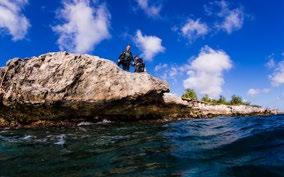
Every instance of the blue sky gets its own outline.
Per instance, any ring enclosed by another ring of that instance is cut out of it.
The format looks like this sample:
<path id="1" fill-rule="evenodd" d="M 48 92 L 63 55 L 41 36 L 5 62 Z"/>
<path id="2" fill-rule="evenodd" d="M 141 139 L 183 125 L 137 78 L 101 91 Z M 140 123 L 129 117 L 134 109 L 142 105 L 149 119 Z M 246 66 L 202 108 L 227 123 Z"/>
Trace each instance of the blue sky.
<path id="1" fill-rule="evenodd" d="M 213 97 L 217 97 L 222 94 L 228 98 L 233 94 L 241 95 L 247 101 L 269 107 L 277 107 L 284 110 L 284 22 L 283 14 L 284 8 L 284 1 L 280 0 L 251 0 L 229 1 L 181 0 L 177 1 L 171 0 L 95 0 L 52 0 L 48 1 L 40 0 L 0 0 L 0 65 L 4 66 L 8 59 L 15 57 L 25 57 L 36 56 L 46 52 L 65 50 L 77 53 L 87 53 L 116 61 L 119 54 L 129 42 L 132 46 L 133 53 L 142 56 L 146 61 L 148 72 L 169 82 L 172 92 L 181 95 L 185 88 L 194 88 L 200 95 L 207 94 Z"/>

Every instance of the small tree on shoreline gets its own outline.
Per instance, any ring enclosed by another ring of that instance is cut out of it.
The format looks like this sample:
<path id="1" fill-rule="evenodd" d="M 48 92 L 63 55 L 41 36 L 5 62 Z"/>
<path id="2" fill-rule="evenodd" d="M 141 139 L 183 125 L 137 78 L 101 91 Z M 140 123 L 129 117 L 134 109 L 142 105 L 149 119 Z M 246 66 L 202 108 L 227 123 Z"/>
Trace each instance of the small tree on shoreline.
<path id="1" fill-rule="evenodd" d="M 220 96 L 217 102 L 219 104 L 224 104 L 225 105 L 229 103 L 227 102 L 225 97 L 221 95 Z"/>
<path id="2" fill-rule="evenodd" d="M 225 96 L 221 95 L 220 95 L 219 99 L 216 99 L 210 98 L 208 94 L 206 94 L 199 100 L 206 103 L 216 105 L 249 105 L 257 107 L 260 107 L 257 105 L 252 105 L 248 102 L 245 102 L 242 98 L 242 97 L 235 95 L 232 96 L 230 101 L 227 101 Z M 197 93 L 192 89 L 186 89 L 183 95 L 182 94 L 182 98 L 184 98 L 192 100 L 198 100 Z"/>
<path id="3" fill-rule="evenodd" d="M 209 94 L 205 94 L 202 99 L 201 101 L 206 102 L 210 102 L 211 99 L 210 98 L 208 95 Z"/>
<path id="4" fill-rule="evenodd" d="M 231 105 L 238 105 L 245 104 L 243 101 L 243 100 L 240 96 L 234 95 L 233 95 L 230 102 Z"/>
<path id="5" fill-rule="evenodd" d="M 186 89 L 185 93 L 181 96 L 184 98 L 191 99 L 193 100 L 197 100 L 197 96 L 196 92 L 192 89 Z"/>

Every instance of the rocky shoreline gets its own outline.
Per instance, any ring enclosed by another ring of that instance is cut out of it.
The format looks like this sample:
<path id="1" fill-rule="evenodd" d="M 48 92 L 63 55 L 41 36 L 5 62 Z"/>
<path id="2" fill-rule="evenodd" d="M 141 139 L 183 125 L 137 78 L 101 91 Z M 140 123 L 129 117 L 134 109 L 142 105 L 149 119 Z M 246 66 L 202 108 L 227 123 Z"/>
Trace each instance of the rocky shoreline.
<path id="1" fill-rule="evenodd" d="M 115 63 L 95 56 L 70 54 L 66 52 L 58 52 L 54 53 L 49 53 L 36 57 L 21 59 L 18 58 L 8 61 L 6 66 L 0 69 L 0 127 L 42 126 L 46 126 L 76 124 L 80 121 L 84 120 L 97 121 L 104 119 L 124 121 L 177 119 L 182 118 L 193 118 L 212 117 L 222 115 L 232 116 L 235 115 L 263 115 L 278 114 L 278 111 L 264 108 L 241 105 L 237 106 L 219 105 L 210 105 L 199 102 L 182 100 L 181 98 L 169 93 L 169 87 L 167 83 L 146 73 L 132 73 L 126 72 L 117 67 Z"/>

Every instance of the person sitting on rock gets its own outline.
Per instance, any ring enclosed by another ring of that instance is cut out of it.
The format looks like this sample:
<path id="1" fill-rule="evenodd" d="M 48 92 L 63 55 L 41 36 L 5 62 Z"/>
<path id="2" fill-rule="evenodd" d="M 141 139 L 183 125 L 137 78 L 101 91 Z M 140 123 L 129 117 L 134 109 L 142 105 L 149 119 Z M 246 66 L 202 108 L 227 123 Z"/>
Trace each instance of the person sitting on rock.
<path id="1" fill-rule="evenodd" d="M 129 45 L 128 44 L 126 48 L 120 55 L 118 61 L 118 66 L 122 65 L 122 69 L 126 71 L 129 71 L 130 65 L 132 61 L 133 63 L 133 57 L 131 51 L 131 46 Z"/>
<path id="2" fill-rule="evenodd" d="M 134 72 L 140 73 L 141 72 L 145 72 L 145 64 L 142 58 L 141 58 L 137 56 L 135 56 L 134 63 L 135 71 Z"/>

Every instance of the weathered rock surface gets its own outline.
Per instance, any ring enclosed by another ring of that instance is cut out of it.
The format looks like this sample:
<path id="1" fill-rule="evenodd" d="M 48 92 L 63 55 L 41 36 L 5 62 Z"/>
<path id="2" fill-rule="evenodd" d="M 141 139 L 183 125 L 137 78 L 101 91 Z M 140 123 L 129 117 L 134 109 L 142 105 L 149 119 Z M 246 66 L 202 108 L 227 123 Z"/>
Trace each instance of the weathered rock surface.
<path id="1" fill-rule="evenodd" d="M 0 124 L 5 125 L 10 124 L 28 124 L 36 121 L 41 123 L 44 121 L 60 121 L 86 119 L 96 120 L 105 118 L 109 119 L 128 120 L 160 118 L 174 118 L 197 117 L 212 115 L 229 115 L 234 114 L 271 113 L 266 110 L 262 110 L 254 108 L 220 106 L 200 105 L 182 100 L 181 98 L 169 93 L 169 88 L 166 82 L 151 76 L 146 73 L 131 73 L 123 71 L 112 62 L 95 56 L 70 54 L 65 52 L 59 52 L 55 53 L 49 53 L 36 57 L 21 59 L 13 59 L 7 62 L 7 66 L 0 69 Z"/>
<path id="2" fill-rule="evenodd" d="M 163 100 L 166 104 L 181 105 L 185 106 L 189 106 L 189 103 L 186 101 L 182 100 L 182 98 L 177 96 L 177 95 L 170 93 L 165 93 L 163 96 Z"/>
<path id="3" fill-rule="evenodd" d="M 50 53 L 28 59 L 16 59 L 10 60 L 5 68 L 1 69 L 1 88 L 0 92 L 2 105 L 0 111 L 3 117 L 7 117 L 19 119 L 20 117 L 24 121 L 31 119 L 46 119 L 82 117 L 111 116 L 122 116 L 132 117 L 147 116 L 148 113 L 143 110 L 141 106 L 145 106 L 161 102 L 164 93 L 169 91 L 167 83 L 163 81 L 153 77 L 146 73 L 139 74 L 126 72 L 117 67 L 113 62 L 93 56 L 69 54 L 62 51 L 57 53 Z"/>
<path id="4" fill-rule="evenodd" d="M 277 114 L 280 112 L 279 111 L 275 109 L 271 109 L 253 106 L 247 105 L 213 105 L 202 103 L 198 102 L 200 103 L 194 103 L 191 108 L 197 111 L 198 109 L 198 115 L 206 116 L 208 117 L 212 117 L 220 115 L 225 115 L 229 116 L 234 115 L 264 115 Z"/>

